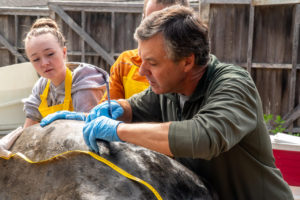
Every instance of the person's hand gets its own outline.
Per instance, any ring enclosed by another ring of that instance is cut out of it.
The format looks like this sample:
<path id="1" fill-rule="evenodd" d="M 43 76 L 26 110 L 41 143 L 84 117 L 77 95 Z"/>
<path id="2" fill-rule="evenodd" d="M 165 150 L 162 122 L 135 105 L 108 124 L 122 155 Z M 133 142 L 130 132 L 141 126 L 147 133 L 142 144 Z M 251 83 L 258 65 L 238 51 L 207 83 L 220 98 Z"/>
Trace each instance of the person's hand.
<path id="1" fill-rule="evenodd" d="M 120 121 L 116 121 L 118 120 L 111 119 L 105 116 L 101 116 L 90 122 L 85 124 L 83 128 L 83 134 L 84 140 L 88 147 L 92 150 L 98 153 L 99 151 L 96 141 L 96 139 L 99 139 L 107 141 L 121 141 L 118 136 L 117 133 L 117 128 L 120 123 L 123 123 Z"/>
<path id="2" fill-rule="evenodd" d="M 117 101 L 113 100 L 111 102 L 112 112 L 112 116 L 110 116 L 109 111 L 109 105 L 108 101 L 106 101 L 96 106 L 92 109 L 87 117 L 85 122 L 88 123 L 100 116 L 105 116 L 109 118 L 116 119 L 121 116 L 124 112 L 123 108 L 122 107 Z"/>
<path id="3" fill-rule="evenodd" d="M 60 111 L 53 113 L 46 116 L 46 117 L 41 120 L 40 125 L 41 126 L 43 127 L 51 123 L 56 120 L 61 119 L 76 120 L 85 121 L 86 117 L 87 116 L 83 113 L 78 112 L 64 111 Z"/>
<path id="4" fill-rule="evenodd" d="M 2 138 L 1 137 L 0 144 L 0 157 L 8 157 L 12 154 L 10 153 L 12 152 L 8 151 L 17 138 L 19 137 L 23 130 L 23 128 L 22 127 L 18 127 L 18 128 L 14 130 Z"/>

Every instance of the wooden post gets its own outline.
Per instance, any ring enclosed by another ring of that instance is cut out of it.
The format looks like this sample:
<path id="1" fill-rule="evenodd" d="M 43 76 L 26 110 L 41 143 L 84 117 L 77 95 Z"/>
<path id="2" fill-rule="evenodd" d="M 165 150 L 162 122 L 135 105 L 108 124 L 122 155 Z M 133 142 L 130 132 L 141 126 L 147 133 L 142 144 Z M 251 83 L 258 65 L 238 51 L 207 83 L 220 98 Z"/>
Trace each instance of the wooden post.
<path id="1" fill-rule="evenodd" d="M 298 4 L 294 6 L 296 7 L 293 20 L 294 20 L 293 25 L 294 23 L 293 36 L 293 41 L 292 58 L 292 62 L 291 77 L 289 83 L 289 108 L 289 112 L 290 112 L 294 109 L 295 103 L 296 84 L 297 66 L 298 53 L 299 43 L 299 38 L 300 18 L 300 5 Z M 290 124 L 292 125 L 288 128 L 293 128 L 293 124 Z"/>
<path id="2" fill-rule="evenodd" d="M 252 5 L 250 5 L 249 23 L 248 41 L 247 58 L 247 69 L 251 76 L 252 61 L 253 45 L 253 41 L 254 25 L 255 9 L 256 8 Z"/>
<path id="3" fill-rule="evenodd" d="M 85 41 L 82 37 L 81 40 L 81 62 L 85 62 Z M 85 22 L 86 18 L 85 11 L 81 11 L 81 26 L 84 31 L 85 29 L 85 24 L 86 26 Z"/>
<path id="4" fill-rule="evenodd" d="M 12 46 L 0 33 L 0 42 L 14 55 L 22 62 L 27 62 L 25 58 L 17 51 L 16 47 Z"/>
<path id="5" fill-rule="evenodd" d="M 15 37 L 14 35 L 15 39 L 15 46 L 18 51 L 18 15 L 14 15 L 14 19 L 15 27 L 14 25 L 15 33 Z M 15 63 L 18 63 L 18 59 L 16 55 L 15 58 Z"/>
<path id="6" fill-rule="evenodd" d="M 205 0 L 199 0 L 199 16 L 200 16 L 202 21 L 207 24 L 209 23 L 209 7 L 210 7 L 209 3 L 206 3 Z"/>
<path id="7" fill-rule="evenodd" d="M 111 42 L 111 50 L 110 55 L 113 56 L 114 56 L 115 52 L 115 43 L 114 39 L 115 31 L 115 12 L 111 12 L 111 17 L 112 15 L 111 20 L 111 35 L 112 33 Z"/>

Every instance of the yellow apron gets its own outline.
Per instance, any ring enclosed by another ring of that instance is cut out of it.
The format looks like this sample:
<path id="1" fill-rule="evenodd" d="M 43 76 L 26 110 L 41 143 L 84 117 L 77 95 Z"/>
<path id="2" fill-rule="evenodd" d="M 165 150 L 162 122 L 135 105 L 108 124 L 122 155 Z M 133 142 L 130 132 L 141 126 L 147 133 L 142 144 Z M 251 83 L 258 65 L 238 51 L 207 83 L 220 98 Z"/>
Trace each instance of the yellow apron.
<path id="1" fill-rule="evenodd" d="M 43 92 L 40 96 L 41 100 L 41 103 L 38 109 L 41 114 L 43 118 L 50 114 L 58 111 L 65 110 L 73 111 L 74 109 L 72 103 L 71 93 L 72 83 L 72 72 L 67 68 L 66 68 L 65 87 L 65 95 L 64 102 L 61 104 L 48 107 L 47 99 L 50 85 L 50 81 L 49 78 L 46 86 Z"/>
<path id="2" fill-rule="evenodd" d="M 127 99 L 133 95 L 137 93 L 139 93 L 143 91 L 144 90 L 149 87 L 149 83 L 137 81 L 132 79 L 135 72 L 139 70 L 139 67 L 132 65 L 132 66 L 126 78 L 124 75 L 123 79 L 123 83 L 125 94 L 125 99 Z"/>

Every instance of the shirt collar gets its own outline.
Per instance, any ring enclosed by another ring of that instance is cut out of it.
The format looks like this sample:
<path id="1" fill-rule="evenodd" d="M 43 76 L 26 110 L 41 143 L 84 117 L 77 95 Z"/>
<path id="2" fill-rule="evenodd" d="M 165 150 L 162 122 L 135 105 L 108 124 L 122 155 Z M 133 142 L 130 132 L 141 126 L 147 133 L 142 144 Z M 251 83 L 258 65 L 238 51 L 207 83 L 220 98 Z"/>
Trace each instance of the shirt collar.
<path id="1" fill-rule="evenodd" d="M 201 78 L 198 83 L 195 90 L 188 101 L 194 101 L 198 100 L 203 97 L 212 78 L 212 75 L 215 70 L 216 66 L 219 62 L 215 56 L 211 54 L 209 63 L 207 66 L 206 70 Z M 165 94 L 162 94 L 171 100 L 173 101 L 177 101 L 178 99 L 178 95 L 175 93 L 169 93 Z"/>

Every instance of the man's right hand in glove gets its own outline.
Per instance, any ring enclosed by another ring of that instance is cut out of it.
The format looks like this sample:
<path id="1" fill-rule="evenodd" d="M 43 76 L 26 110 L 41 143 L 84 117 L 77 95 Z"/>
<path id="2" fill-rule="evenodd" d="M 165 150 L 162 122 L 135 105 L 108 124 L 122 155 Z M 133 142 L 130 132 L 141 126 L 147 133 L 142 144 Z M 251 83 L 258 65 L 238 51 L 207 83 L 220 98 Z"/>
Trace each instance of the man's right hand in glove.
<path id="1" fill-rule="evenodd" d="M 117 101 L 113 100 L 111 101 L 112 115 L 113 116 L 110 116 L 109 111 L 109 105 L 108 101 L 106 101 L 94 107 L 90 112 L 85 121 L 87 123 L 88 123 L 97 118 L 97 117 L 104 116 L 112 119 L 116 119 L 121 116 L 123 115 L 124 111 L 122 107 Z"/>

